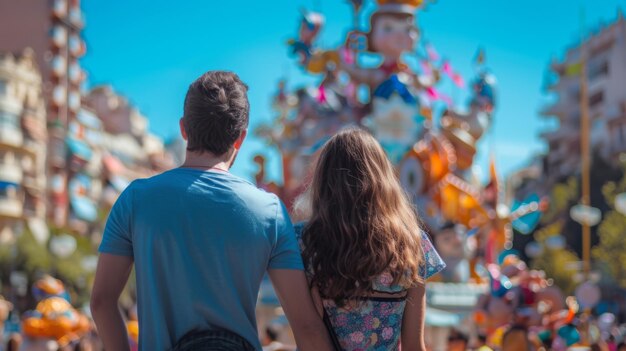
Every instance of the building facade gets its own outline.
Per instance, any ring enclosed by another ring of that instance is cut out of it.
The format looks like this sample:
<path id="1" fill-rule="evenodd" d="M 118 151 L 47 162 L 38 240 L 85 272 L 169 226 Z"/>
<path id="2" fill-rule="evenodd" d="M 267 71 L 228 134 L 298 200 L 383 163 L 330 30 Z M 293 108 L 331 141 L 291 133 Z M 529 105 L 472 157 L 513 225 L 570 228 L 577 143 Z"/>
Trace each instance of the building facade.
<path id="1" fill-rule="evenodd" d="M 95 87 L 86 93 L 84 89 L 86 74 L 80 66 L 79 59 L 85 54 L 86 46 L 81 36 L 85 21 L 78 0 L 0 0 L 0 52 L 20 52 L 26 47 L 31 48 L 18 59 L 10 55 L 4 56 L 0 76 L 0 140 L 1 150 L 0 177 L 9 178 L 0 198 L 0 214 L 6 209 L 2 222 L 21 223 L 18 219 L 35 217 L 47 220 L 47 224 L 81 234 L 97 232 L 108 209 L 131 180 L 148 176 L 171 167 L 173 162 L 161 139 L 148 132 L 148 120 L 122 96 L 114 92 L 110 86 Z M 28 161 L 21 161 L 30 154 L 37 166 L 31 172 L 37 175 L 37 182 L 22 177 L 16 166 Z M 41 136 L 37 155 L 23 148 L 25 143 L 31 143 L 27 133 L 38 128 Z M 29 84 L 38 92 L 36 116 L 29 100 L 24 102 L 24 86 Z M 26 65 L 32 65 L 32 71 L 26 72 Z"/>
<path id="2" fill-rule="evenodd" d="M 45 231 L 46 203 L 46 146 L 48 138 L 46 124 L 46 111 L 42 88 L 42 79 L 32 50 L 28 49 L 18 55 L 0 54 L 0 242 L 12 240 L 15 234 L 21 230 L 24 224 L 30 225 L 33 232 L 36 236 L 46 235 L 42 230 L 42 223 Z"/>
<path id="3" fill-rule="evenodd" d="M 581 61 L 581 54 L 584 50 L 587 63 L 587 74 L 591 144 L 592 152 L 610 162 L 626 150 L 626 92 L 624 88 L 626 80 L 626 21 L 620 11 L 615 21 L 592 34 L 581 44 L 568 50 L 563 60 L 552 62 L 550 69 L 557 78 L 549 87 L 550 92 L 554 95 L 555 101 L 540 112 L 545 119 L 556 120 L 558 127 L 543 133 L 539 136 L 548 144 L 548 151 L 543 161 L 543 170 L 548 179 L 547 185 L 551 184 L 579 171 L 580 165 L 580 72 L 578 68 Z"/>
<path id="4" fill-rule="evenodd" d="M 84 22 L 79 0 L 28 0 L 20 1 L 0 0 L 0 51 L 11 52 L 18 52 L 28 47 L 32 49 L 42 77 L 42 90 L 46 105 L 48 125 L 48 144 L 47 171 L 50 182 L 48 187 L 49 211 L 48 215 L 56 226 L 63 227 L 74 217 L 68 190 L 72 174 L 67 172 L 72 168 L 66 162 L 70 160 L 66 157 L 72 145 L 68 132 L 71 121 L 75 120 L 81 108 L 81 86 L 86 76 L 79 63 L 79 59 L 85 54 L 86 46 L 81 36 Z"/>

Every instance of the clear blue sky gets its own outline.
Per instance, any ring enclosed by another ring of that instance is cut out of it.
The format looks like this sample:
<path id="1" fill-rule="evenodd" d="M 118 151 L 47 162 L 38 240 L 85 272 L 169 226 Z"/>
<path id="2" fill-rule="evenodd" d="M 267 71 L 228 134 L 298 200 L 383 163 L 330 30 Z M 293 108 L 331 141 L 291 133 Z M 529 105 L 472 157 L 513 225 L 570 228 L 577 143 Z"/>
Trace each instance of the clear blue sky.
<path id="1" fill-rule="evenodd" d="M 351 8 L 342 0 L 207 1 L 203 0 L 167 1 L 83 1 L 87 24 L 84 34 L 89 50 L 82 62 L 89 74 L 89 85 L 112 84 L 115 90 L 126 96 L 149 118 L 151 131 L 164 138 L 176 136 L 185 92 L 189 83 L 206 70 L 222 69 L 236 71 L 250 87 L 251 128 L 274 117 L 269 102 L 280 78 L 287 77 L 291 87 L 317 82 L 316 78 L 303 74 L 293 58 L 289 57 L 285 41 L 296 34 L 300 7 L 321 11 L 327 20 L 321 39 L 322 46 L 333 47 L 340 43 L 351 26 Z M 539 132 L 551 127 L 537 115 L 546 100 L 541 91 L 544 72 L 551 58 L 561 56 L 566 48 L 580 37 L 582 7 L 585 11 L 585 23 L 589 29 L 615 19 L 618 6 L 626 10 L 626 0 L 533 0 L 523 1 L 483 0 L 440 0 L 426 11 L 418 14 L 418 23 L 424 37 L 468 79 L 472 76 L 471 60 L 478 46 L 485 47 L 487 54 L 487 63 L 498 78 L 498 105 L 493 129 L 482 143 L 478 162 L 487 174 L 487 162 L 490 149 L 495 153 L 501 176 L 523 165 L 544 147 L 537 136 Z M 256 170 L 250 159 L 257 153 L 268 155 L 274 176 L 278 174 L 279 161 L 274 151 L 255 138 L 249 138 L 233 169 L 234 173 L 250 178 Z M 447 91 L 463 102 L 466 93 Z"/>

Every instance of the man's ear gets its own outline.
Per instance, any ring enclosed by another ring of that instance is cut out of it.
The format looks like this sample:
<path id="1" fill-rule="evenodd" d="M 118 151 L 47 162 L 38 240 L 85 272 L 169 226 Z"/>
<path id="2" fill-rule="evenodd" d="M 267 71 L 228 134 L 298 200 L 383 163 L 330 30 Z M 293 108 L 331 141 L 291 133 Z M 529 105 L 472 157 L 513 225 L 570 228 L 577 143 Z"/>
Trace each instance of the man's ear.
<path id="1" fill-rule="evenodd" d="M 179 126 L 181 135 L 184 140 L 187 141 L 187 134 L 184 125 L 183 117 L 182 116 L 179 120 Z"/>
<path id="2" fill-rule="evenodd" d="M 244 140 L 247 135 L 247 129 L 242 131 L 240 136 L 236 140 L 233 146 L 237 150 L 239 150 Z"/>

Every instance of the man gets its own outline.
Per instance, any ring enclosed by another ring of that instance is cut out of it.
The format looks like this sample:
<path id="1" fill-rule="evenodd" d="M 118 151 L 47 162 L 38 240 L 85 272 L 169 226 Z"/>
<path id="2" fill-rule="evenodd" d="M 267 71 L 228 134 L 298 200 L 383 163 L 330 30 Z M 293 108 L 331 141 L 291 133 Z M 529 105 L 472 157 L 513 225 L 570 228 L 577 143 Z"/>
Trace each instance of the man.
<path id="1" fill-rule="evenodd" d="M 188 143 L 185 163 L 181 167 L 150 178 L 134 181 L 120 196 L 110 213 L 99 250 L 100 255 L 91 301 L 92 313 L 106 350 L 128 350 L 127 336 L 117 302 L 134 262 L 136 274 L 139 323 L 139 349 L 145 351 L 168 350 L 178 343 L 180 349 L 193 349 L 196 341 L 202 339 L 203 346 L 214 345 L 220 349 L 261 350 L 256 327 L 255 304 L 264 272 L 268 272 L 301 350 L 331 350 L 331 344 L 325 328 L 312 303 L 292 225 L 285 208 L 276 196 L 265 192 L 228 172 L 246 136 L 249 117 L 247 86 L 233 73 L 210 70 L 190 85 L 184 103 L 184 115 L 180 121 L 181 134 Z"/>

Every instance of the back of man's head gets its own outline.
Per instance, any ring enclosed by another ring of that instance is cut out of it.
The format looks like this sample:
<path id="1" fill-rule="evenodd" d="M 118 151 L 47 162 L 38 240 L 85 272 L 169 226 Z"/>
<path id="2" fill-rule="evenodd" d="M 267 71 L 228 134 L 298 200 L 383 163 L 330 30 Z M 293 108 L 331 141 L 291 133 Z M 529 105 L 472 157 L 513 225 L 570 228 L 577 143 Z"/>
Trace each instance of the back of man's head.
<path id="1" fill-rule="evenodd" d="M 216 156 L 220 156 L 226 153 L 247 128 L 249 119 L 249 104 L 247 96 L 248 87 L 240 79 L 237 75 L 231 72 L 219 71 L 210 71 L 197 78 L 189 87 L 184 104 L 183 124 L 187 137 L 187 150 L 197 152 L 209 152 Z"/>

